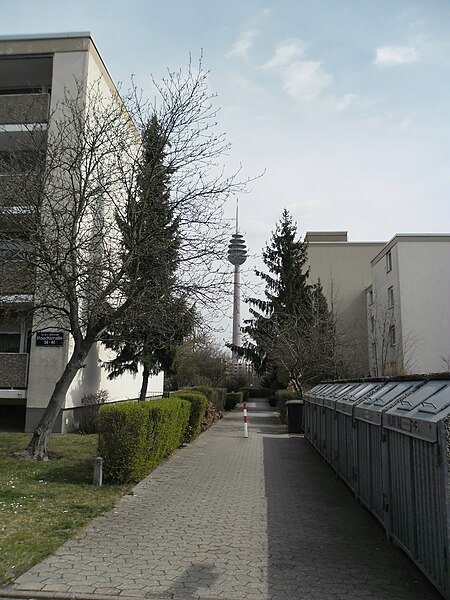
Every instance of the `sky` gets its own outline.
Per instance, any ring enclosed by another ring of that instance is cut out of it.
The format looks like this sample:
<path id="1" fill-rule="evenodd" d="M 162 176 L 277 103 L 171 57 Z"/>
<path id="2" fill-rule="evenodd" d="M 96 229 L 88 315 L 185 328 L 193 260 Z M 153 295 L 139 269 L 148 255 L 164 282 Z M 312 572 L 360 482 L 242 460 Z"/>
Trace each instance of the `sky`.
<path id="1" fill-rule="evenodd" d="M 159 79 L 167 71 L 187 67 L 190 54 L 195 61 L 203 51 L 203 66 L 210 71 L 209 86 L 218 96 L 220 130 L 225 131 L 232 148 L 226 160 L 228 168 L 242 167 L 243 176 L 254 177 L 264 173 L 252 183 L 248 192 L 240 197 L 240 227 L 252 255 L 246 265 L 250 268 L 274 229 L 284 207 L 291 212 L 302 235 L 307 231 L 348 231 L 350 241 L 388 241 L 397 233 L 450 232 L 450 2 L 446 0 L 211 0 L 71 0 L 0 0 L 0 35 L 89 31 L 114 81 L 128 85 L 132 74 L 143 89 L 150 91 L 150 74 Z M 234 213 L 234 201 L 230 200 L 225 212 L 231 220 Z"/>

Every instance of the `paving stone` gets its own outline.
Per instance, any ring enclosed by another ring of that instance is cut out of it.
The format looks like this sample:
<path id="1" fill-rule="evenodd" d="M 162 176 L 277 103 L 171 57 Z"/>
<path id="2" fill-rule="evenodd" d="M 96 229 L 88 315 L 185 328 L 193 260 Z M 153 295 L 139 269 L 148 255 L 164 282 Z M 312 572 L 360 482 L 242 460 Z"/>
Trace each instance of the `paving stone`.
<path id="1" fill-rule="evenodd" d="M 17 579 L 12 589 L 38 593 L 42 589 L 57 594 L 115 598 L 194 600 L 437 600 L 441 597 L 406 557 L 386 541 L 382 530 L 364 508 L 356 504 L 351 494 L 303 438 L 288 436 L 265 401 L 249 402 L 249 439 L 243 438 L 242 414 L 235 410 L 188 446 L 179 450 L 135 487 L 133 495 L 126 495 L 112 511 L 95 519 L 77 538 L 66 543 L 56 553 Z"/>

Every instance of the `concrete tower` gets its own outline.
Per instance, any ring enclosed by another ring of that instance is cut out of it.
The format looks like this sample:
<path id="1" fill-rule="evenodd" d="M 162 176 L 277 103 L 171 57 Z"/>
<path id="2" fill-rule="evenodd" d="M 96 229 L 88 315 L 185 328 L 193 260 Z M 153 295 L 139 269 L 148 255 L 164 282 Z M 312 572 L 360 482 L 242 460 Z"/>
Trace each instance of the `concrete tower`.
<path id="1" fill-rule="evenodd" d="M 236 230 L 231 238 L 228 249 L 228 259 L 230 263 L 234 265 L 234 286 L 233 309 L 233 327 L 232 342 L 233 346 L 241 346 L 240 308 L 240 266 L 247 260 L 247 251 L 245 242 L 243 236 L 239 233 L 238 210 L 238 204 L 236 207 Z M 234 363 L 238 362 L 238 355 L 233 351 L 232 358 Z"/>

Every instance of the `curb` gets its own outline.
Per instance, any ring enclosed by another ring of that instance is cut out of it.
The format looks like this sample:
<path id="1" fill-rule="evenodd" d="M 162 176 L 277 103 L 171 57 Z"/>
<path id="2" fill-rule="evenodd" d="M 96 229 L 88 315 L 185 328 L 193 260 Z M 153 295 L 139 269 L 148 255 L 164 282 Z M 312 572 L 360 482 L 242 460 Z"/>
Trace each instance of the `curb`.
<path id="1" fill-rule="evenodd" d="M 7 600 L 112 600 L 115 598 L 122 600 L 170 600 L 172 595 L 163 597 L 146 592 L 145 596 L 126 596 L 120 593 L 114 595 L 75 593 L 44 591 L 19 590 L 6 588 L 0 591 L 0 598 Z"/>

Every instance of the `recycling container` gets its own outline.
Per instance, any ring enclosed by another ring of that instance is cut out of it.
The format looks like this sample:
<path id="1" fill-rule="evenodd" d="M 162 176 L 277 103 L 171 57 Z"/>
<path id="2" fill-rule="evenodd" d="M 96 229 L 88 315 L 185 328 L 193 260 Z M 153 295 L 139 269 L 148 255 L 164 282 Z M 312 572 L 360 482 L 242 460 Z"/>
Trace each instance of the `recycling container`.
<path id="1" fill-rule="evenodd" d="M 288 433 L 304 433 L 303 424 L 303 400 L 297 399 L 286 401 L 287 415 Z"/>

